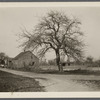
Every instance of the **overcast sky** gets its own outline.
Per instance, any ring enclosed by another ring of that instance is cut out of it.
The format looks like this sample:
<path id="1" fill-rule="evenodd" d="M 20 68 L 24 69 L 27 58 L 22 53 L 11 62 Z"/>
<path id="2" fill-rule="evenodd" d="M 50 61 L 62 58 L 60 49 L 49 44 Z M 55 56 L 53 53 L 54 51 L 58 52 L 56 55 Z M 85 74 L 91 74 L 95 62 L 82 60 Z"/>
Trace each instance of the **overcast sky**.
<path id="1" fill-rule="evenodd" d="M 13 57 L 14 57 L 19 53 L 21 52 L 21 48 L 18 48 L 19 43 L 20 44 L 17 40 L 18 40 L 18 37 L 15 35 L 20 32 L 20 27 L 24 26 L 28 29 L 26 30 L 31 30 L 37 24 L 41 18 L 42 17 L 46 15 L 46 13 L 52 10 L 61 11 L 59 12 L 63 12 L 67 15 L 70 16 L 74 16 L 78 18 L 79 18 L 82 23 L 82 27 L 81 25 L 82 31 L 83 31 L 85 36 L 84 35 L 84 40 L 87 46 L 86 48 L 85 46 L 85 55 L 88 56 L 90 55 L 97 59 L 98 58 L 100 58 L 100 24 L 100 7 L 66 7 L 62 7 L 58 8 L 58 7 L 51 8 L 35 7 L 36 8 L 32 7 L 14 8 L 15 7 L 10 8 L 10 7 L 8 8 L 4 7 L 6 8 L 1 7 L 0 10 L 0 52 L 5 52 L 8 56 Z M 52 58 L 54 56 L 53 52 L 52 54 L 48 54 L 49 58 Z"/>

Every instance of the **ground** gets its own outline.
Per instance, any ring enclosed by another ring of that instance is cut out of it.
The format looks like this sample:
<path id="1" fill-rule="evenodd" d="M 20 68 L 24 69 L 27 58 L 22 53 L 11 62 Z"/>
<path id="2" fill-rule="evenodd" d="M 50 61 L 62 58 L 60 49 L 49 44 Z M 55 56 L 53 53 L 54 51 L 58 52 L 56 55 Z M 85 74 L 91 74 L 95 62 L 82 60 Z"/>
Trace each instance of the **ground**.
<path id="1" fill-rule="evenodd" d="M 24 92 L 31 92 L 29 91 L 35 92 L 40 91 L 38 92 L 43 91 L 43 87 L 40 86 L 38 81 L 35 81 L 35 79 L 24 77 L 17 75 L 12 74 L 7 72 L 1 71 L 0 72 L 0 92 L 19 92 L 17 91 Z"/>
<path id="2" fill-rule="evenodd" d="M 65 72 L 64 74 L 56 73 L 45 73 L 43 72 L 39 73 L 41 72 L 37 73 L 31 72 L 17 71 L 9 69 L 4 68 L 0 68 L 1 72 L 2 71 L 8 72 L 13 74 L 18 75 L 25 77 L 27 77 L 35 79 L 35 81 L 39 81 L 39 83 L 43 88 L 44 86 L 44 91 L 49 92 L 67 92 L 74 91 L 72 92 L 79 91 L 100 91 L 100 72 L 99 70 L 97 75 L 95 71 L 93 71 L 89 73 L 89 71 L 87 75 L 86 73 L 88 72 L 84 72 L 87 70 L 82 71 L 85 73 L 80 73 L 83 72 L 79 70 L 81 69 L 75 70 L 78 71 L 76 74 L 72 72 L 74 71 Z"/>

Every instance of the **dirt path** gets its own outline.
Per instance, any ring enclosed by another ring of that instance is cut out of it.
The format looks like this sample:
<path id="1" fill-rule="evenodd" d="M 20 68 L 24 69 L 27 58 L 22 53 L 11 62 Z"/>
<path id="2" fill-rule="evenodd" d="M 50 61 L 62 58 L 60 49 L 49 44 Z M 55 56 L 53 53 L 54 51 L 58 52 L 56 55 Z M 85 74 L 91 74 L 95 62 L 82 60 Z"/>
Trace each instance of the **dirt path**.
<path id="1" fill-rule="evenodd" d="M 88 86 L 84 84 L 78 83 L 75 81 L 72 80 L 100 80 L 100 76 L 96 77 L 98 76 L 89 75 L 87 78 L 87 75 L 62 75 L 46 74 L 42 74 L 30 72 L 25 72 L 13 70 L 4 68 L 0 68 L 1 71 L 3 71 L 11 73 L 16 75 L 20 75 L 24 77 L 26 77 L 35 78 L 38 82 L 39 80 L 40 85 L 45 87 L 45 91 L 52 92 L 65 92 L 74 91 L 72 92 L 77 91 L 93 91 L 93 88 L 91 88 Z"/>

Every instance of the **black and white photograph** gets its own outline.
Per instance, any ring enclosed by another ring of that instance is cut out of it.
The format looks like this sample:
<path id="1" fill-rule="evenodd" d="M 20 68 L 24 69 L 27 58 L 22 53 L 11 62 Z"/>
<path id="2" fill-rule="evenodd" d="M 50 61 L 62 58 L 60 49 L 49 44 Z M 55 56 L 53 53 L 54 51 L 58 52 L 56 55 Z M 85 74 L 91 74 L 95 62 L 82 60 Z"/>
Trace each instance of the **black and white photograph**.
<path id="1" fill-rule="evenodd" d="M 100 92 L 100 3 L 97 2 L 98 6 L 91 4 L 94 6 L 88 5 L 84 6 L 78 5 L 69 5 L 66 3 L 62 3 L 65 4 L 61 6 L 60 3 L 45 3 L 37 3 L 37 7 L 35 3 L 31 3 L 31 6 L 24 6 L 27 4 L 20 5 L 19 3 L 15 3 L 15 6 L 11 4 L 7 3 L 6 4 L 0 3 L 0 93 L 9 92 L 44 92 L 42 93 L 49 92 Z"/>

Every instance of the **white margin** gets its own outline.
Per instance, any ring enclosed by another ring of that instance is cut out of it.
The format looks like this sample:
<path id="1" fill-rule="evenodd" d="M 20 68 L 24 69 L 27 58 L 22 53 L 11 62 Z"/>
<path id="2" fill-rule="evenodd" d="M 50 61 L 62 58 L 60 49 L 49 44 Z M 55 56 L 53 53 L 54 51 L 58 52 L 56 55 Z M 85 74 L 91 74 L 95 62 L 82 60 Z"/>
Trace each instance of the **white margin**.
<path id="1" fill-rule="evenodd" d="M 0 98 L 100 98 L 100 92 L 83 92 L 79 91 L 81 92 L 1 92 L 0 94 Z M 7 2 L 0 2 L 0 7 L 7 7 L 5 8 L 10 7 L 100 7 L 100 2 L 32 2 L 34 3 L 30 2 L 11 2 L 13 3 L 9 2 L 5 3 Z"/>

